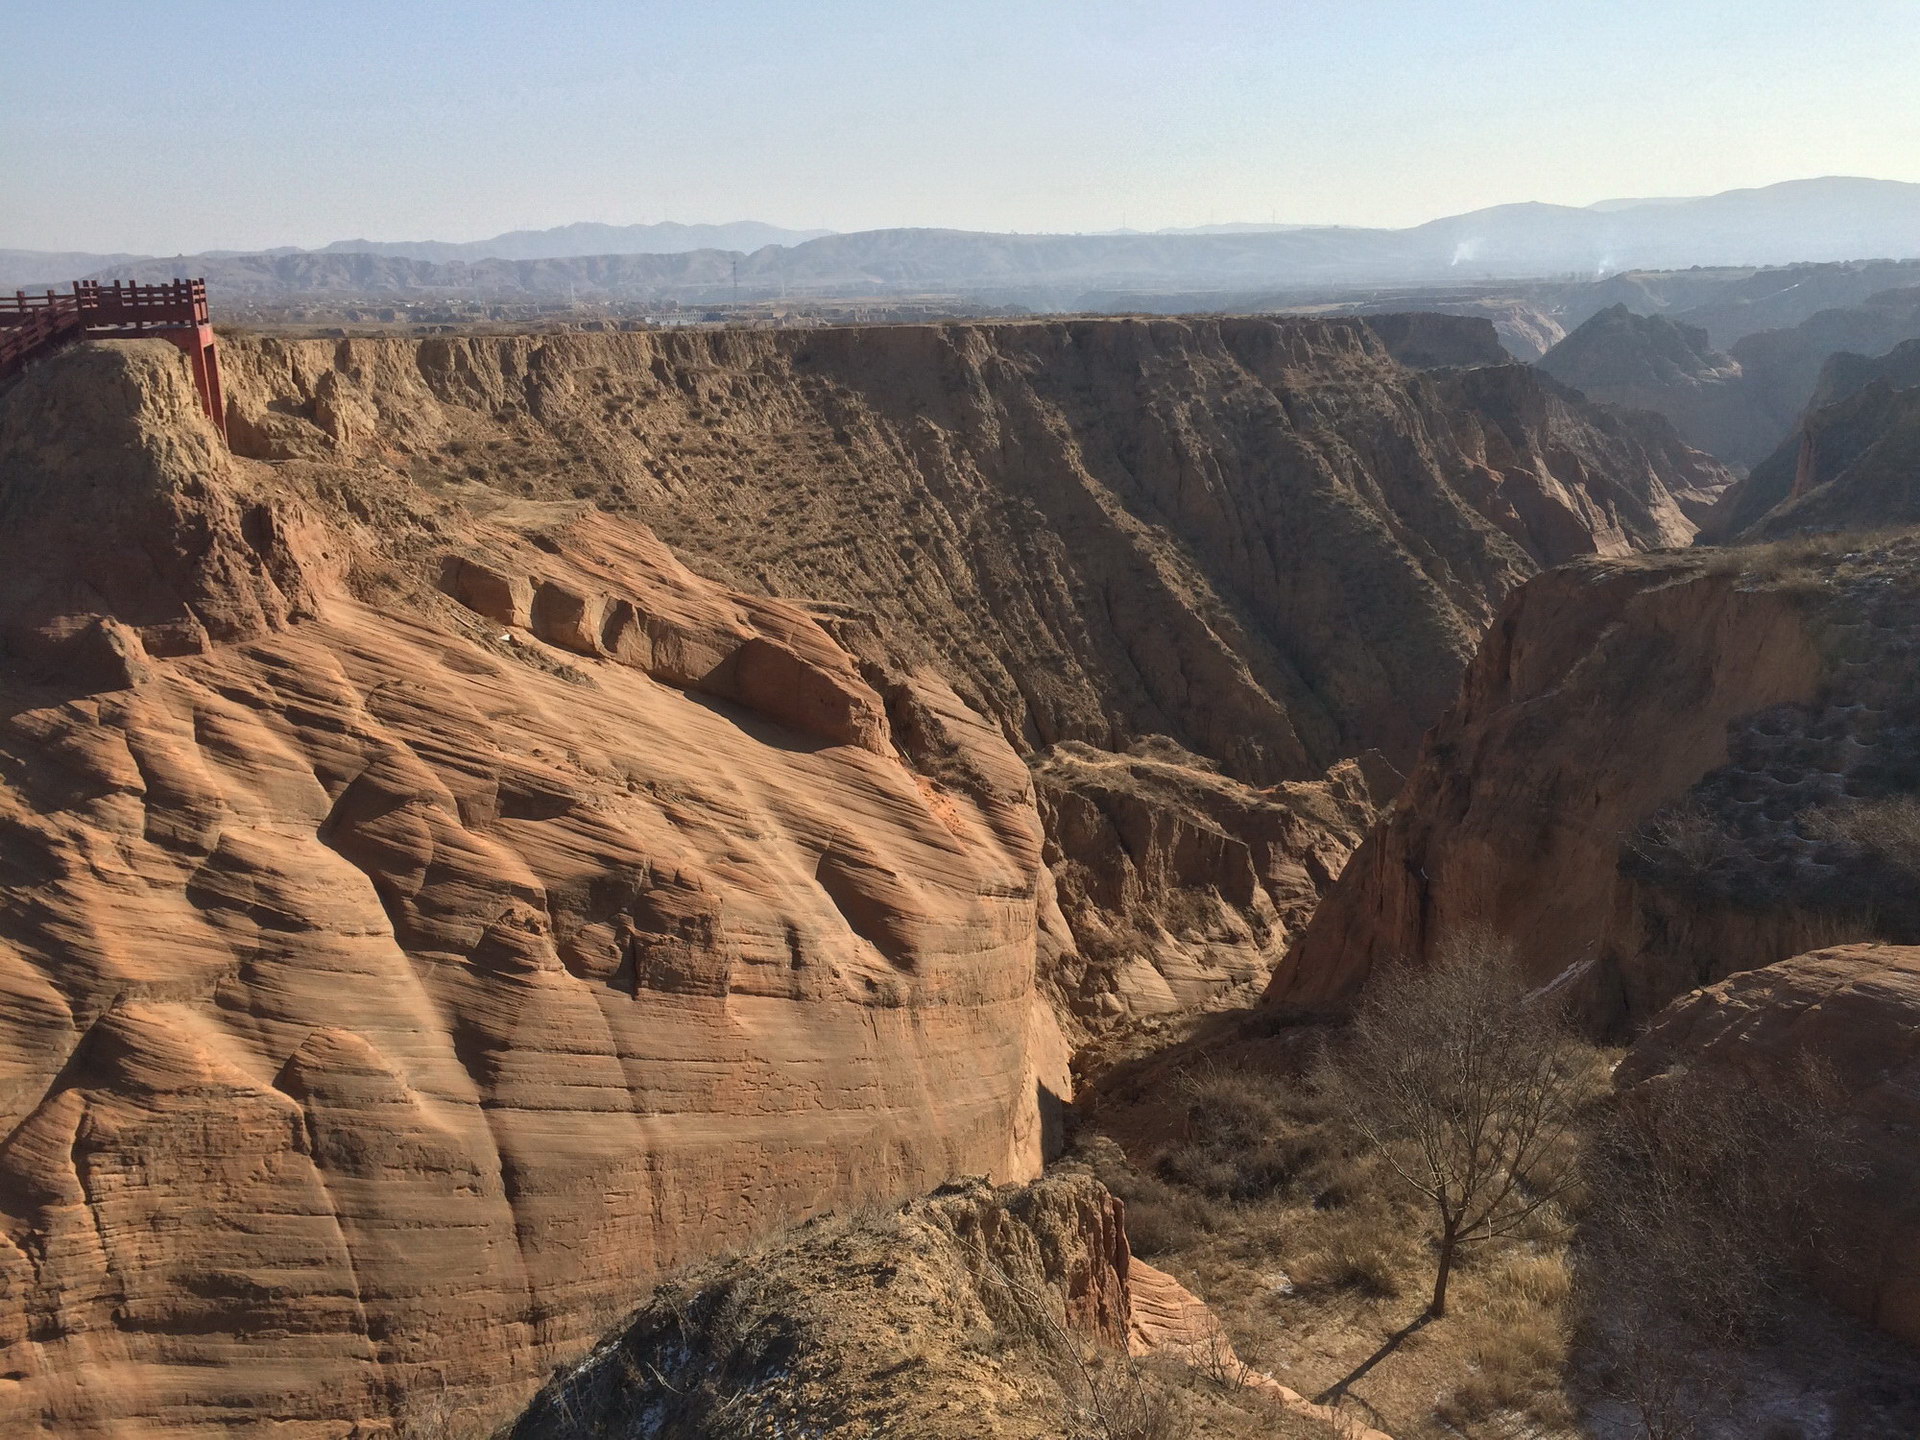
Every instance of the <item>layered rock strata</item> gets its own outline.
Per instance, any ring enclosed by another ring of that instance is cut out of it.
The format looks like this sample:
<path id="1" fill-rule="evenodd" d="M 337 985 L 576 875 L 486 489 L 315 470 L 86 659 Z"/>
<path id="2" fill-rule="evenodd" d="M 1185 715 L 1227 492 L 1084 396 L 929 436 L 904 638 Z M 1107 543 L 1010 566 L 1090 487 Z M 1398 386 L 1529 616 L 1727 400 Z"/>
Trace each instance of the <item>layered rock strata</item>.
<path id="1" fill-rule="evenodd" d="M 0 569 L 7 652 L 0 762 L 0 1428 L 22 1437 L 212 1432 L 273 1424 L 277 1435 L 337 1436 L 432 1391 L 498 1409 L 657 1272 L 822 1207 L 920 1191 L 954 1173 L 1031 1174 L 1066 1082 L 1066 1051 L 1036 972 L 1054 912 L 1029 774 L 998 733 L 932 677 L 900 678 L 885 697 L 805 612 L 696 578 L 641 526 L 566 506 L 497 507 L 489 518 L 394 495 L 384 517 L 355 518 L 368 499 L 224 456 L 166 346 L 75 350 L 0 397 Z M 409 565 L 442 590 L 391 588 Z"/>
<path id="2" fill-rule="evenodd" d="M 1920 340 L 1915 339 L 1875 359 L 1847 353 L 1834 356 L 1822 374 L 1814 402 L 1791 435 L 1744 480 L 1723 494 L 1703 524 L 1702 542 L 1737 543 L 1840 531 L 1870 532 L 1920 524 Z"/>
<path id="3" fill-rule="evenodd" d="M 1656 412 L 1670 420 L 1686 441 L 1738 467 L 1758 466 L 1795 432 L 1804 412 L 1830 402 L 1828 370 L 1838 360 L 1843 371 L 1856 364 L 1869 365 L 1920 334 L 1920 287 L 1874 294 L 1858 303 L 1819 310 L 1790 328 L 1756 329 L 1738 335 L 1724 353 L 1711 345 L 1707 330 L 1676 317 L 1633 313 L 1624 303 L 1596 313 L 1539 359 L 1539 367 L 1596 401 Z"/>
<path id="4" fill-rule="evenodd" d="M 1571 400 L 1520 365 L 1416 372 L 1394 360 L 1367 321 L 1207 318 L 299 343 L 237 336 L 226 358 L 237 447 L 250 456 L 327 466 L 343 489 L 386 488 L 396 473 L 451 497 L 581 499 L 642 518 L 687 560 L 741 588 L 807 598 L 848 644 L 904 670 L 933 664 L 1025 749 L 1077 739 L 1113 751 L 1158 733 L 1253 783 L 1318 778 L 1332 763 L 1371 746 L 1404 763 L 1450 696 L 1475 639 L 1506 590 L 1545 564 L 1691 540 L 1690 502 L 1716 494 L 1732 477 L 1673 437 Z"/>
<path id="5" fill-rule="evenodd" d="M 1411 372 L 1359 322 L 1120 322 L 811 332 L 225 344 L 237 458 L 203 425 L 176 354 L 147 343 L 87 345 L 45 363 L 0 397 L 0 1294 L 0 1417 L 28 1436 L 214 1431 L 257 1422 L 316 1437 L 379 1421 L 428 1387 L 483 1408 L 512 1397 L 657 1271 L 823 1207 L 919 1190 L 955 1173 L 1030 1174 L 1068 1081 L 1055 1000 L 1076 1020 L 1202 998 L 1257 974 L 1342 860 L 1389 771 L 1342 765 L 1361 739 L 1406 755 L 1496 597 L 1543 562 L 1688 538 L 1683 496 L 1725 480 L 1703 457 L 1582 408 L 1513 367 Z M 1072 924 L 1055 903 L 1050 854 L 1067 875 Z M 1051 851 L 1026 759 L 1046 777 Z"/>
<path id="6" fill-rule="evenodd" d="M 1075 943 L 1072 972 L 1063 966 L 1055 978 L 1077 1013 L 1145 1015 L 1197 1007 L 1261 986 L 1403 778 L 1375 752 L 1335 765 L 1324 780 L 1257 788 L 1218 774 L 1198 759 L 1167 744 L 1141 743 L 1122 756 L 1068 741 L 1037 756 L 1033 770 L 1059 902 Z"/>

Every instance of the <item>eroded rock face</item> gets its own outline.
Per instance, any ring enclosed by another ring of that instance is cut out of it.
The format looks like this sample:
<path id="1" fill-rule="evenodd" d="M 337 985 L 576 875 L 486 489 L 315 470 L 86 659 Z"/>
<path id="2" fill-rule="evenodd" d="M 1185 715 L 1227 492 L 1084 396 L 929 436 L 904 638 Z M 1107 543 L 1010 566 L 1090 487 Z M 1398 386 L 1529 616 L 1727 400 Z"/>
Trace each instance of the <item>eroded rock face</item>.
<path id="1" fill-rule="evenodd" d="M 1655 419 L 1612 415 L 1495 356 L 1484 322 L 1447 316 L 1363 320 L 1109 320 L 840 329 L 327 342 L 239 341 L 227 360 L 238 446 L 351 498 L 378 535 L 400 490 L 507 517 L 592 503 L 645 521 L 703 573 L 789 597 L 851 654 L 883 697 L 897 675 L 938 673 L 1030 759 L 1071 742 L 1119 757 L 1152 735 L 1199 759 L 1189 790 L 1320 782 L 1330 768 L 1371 747 L 1403 767 L 1456 688 L 1463 663 L 1501 596 L 1544 563 L 1683 542 L 1730 475 Z M 1067 845 L 1125 916 L 1076 915 L 1055 969 L 1089 1021 L 1256 983 L 1297 921 L 1298 885 L 1247 885 L 1247 855 L 1270 847 L 1262 803 L 1180 800 L 1154 833 L 1225 833 L 1212 875 L 1184 860 L 1179 884 L 1128 888 L 1127 871 L 1159 872 L 1159 860 L 1088 847 L 1105 821 Z M 538 565 L 516 560 L 511 574 L 456 573 L 455 590 L 576 652 L 607 647 L 613 593 L 597 581 L 541 579 Z M 1328 862 L 1365 818 L 1343 800 L 1312 847 Z M 770 695 L 786 695 L 775 656 L 744 671 Z M 836 691 L 810 701 L 855 724 Z"/>
<path id="2" fill-rule="evenodd" d="M 1437 728 L 1393 810 L 1366 840 L 1273 978 L 1267 997 L 1277 1005 L 1338 1006 L 1380 962 L 1430 957 L 1448 937 L 1477 926 L 1509 940 L 1535 979 L 1565 984 L 1595 1027 L 1637 1026 L 1687 990 L 1827 944 L 1874 938 L 1920 944 L 1920 704 L 1914 653 L 1920 626 L 1920 538 L 1905 536 L 1788 552 L 1762 548 L 1574 565 L 1532 581 L 1507 604 L 1468 676 L 1459 705 Z"/>
<path id="3" fill-rule="evenodd" d="M 1663 1011 L 1619 1066 L 1618 1081 L 1626 1087 L 1656 1084 L 1670 1071 L 1695 1066 L 1763 1091 L 1795 1084 L 1810 1060 L 1838 1085 L 1839 1107 L 1830 1119 L 1862 1174 L 1839 1178 L 1836 1191 L 1847 1213 L 1827 1217 L 1850 1262 L 1820 1276 L 1837 1300 L 1910 1343 L 1920 1346 L 1920 948 L 1856 944 L 1811 952 L 1745 972 L 1679 999 Z"/>
<path id="4" fill-rule="evenodd" d="M 230 463 L 215 431 L 191 422 L 197 399 L 190 390 L 183 397 L 158 347 L 84 346 L 54 366 L 36 367 L 8 392 L 0 444 L 0 640 L 10 658 L 54 670 L 92 666 L 107 680 L 137 664 L 140 654 L 183 655 L 261 634 L 313 613 L 316 585 L 331 577 L 334 562 L 304 509 L 284 496 L 257 492 Z"/>
<path id="5" fill-rule="evenodd" d="M 1750 380 L 1740 361 L 1711 347 L 1706 330 L 1660 315 L 1637 315 L 1620 303 L 1593 315 L 1539 359 L 1538 367 L 1596 401 L 1660 413 L 1670 419 L 1689 443 L 1736 464 L 1750 465 L 1766 454 L 1793 417 L 1792 407 L 1778 414 Z"/>
<path id="6" fill-rule="evenodd" d="M 1623 304 L 1598 312 L 1538 360 L 1539 367 L 1595 400 L 1657 412 L 1671 421 L 1685 440 L 1738 467 L 1757 467 L 1785 441 L 1791 440 L 1804 412 L 1830 402 L 1828 370 L 1873 364 L 1920 333 L 1920 289 L 1895 289 L 1804 315 L 1792 328 L 1756 329 L 1753 317 L 1767 308 L 1763 302 L 1747 306 L 1744 321 L 1738 304 L 1694 317 L 1733 336 L 1724 353 L 1710 343 L 1708 329 L 1668 316 L 1633 313 Z M 1731 535 L 1723 515 L 1711 527 Z M 1781 276 L 1766 283 L 1796 288 Z"/>
<path id="7" fill-rule="evenodd" d="M 1510 361 L 1494 322 L 1484 317 L 1429 312 L 1368 314 L 1365 321 L 1396 361 L 1411 368 L 1419 369 L 1508 365 Z"/>
<path id="8" fill-rule="evenodd" d="M 397 471 L 450 496 L 492 491 L 543 500 L 584 498 L 639 517 L 689 562 L 740 587 L 831 604 L 848 646 L 896 671 L 934 667 L 1026 750 L 1074 739 L 1113 751 L 1158 733 L 1253 784 L 1318 779 L 1332 763 L 1370 747 L 1403 765 L 1454 692 L 1466 657 L 1502 595 L 1544 564 L 1690 541 L 1695 509 L 1732 476 L 1670 435 L 1584 405 L 1519 365 L 1417 372 L 1393 360 L 1370 321 L 1206 318 L 339 342 L 238 339 L 224 353 L 237 448 L 250 455 L 333 466 L 346 489 L 383 488 Z M 1444 320 L 1401 336 L 1461 348 Z"/>
<path id="9" fill-rule="evenodd" d="M 1540 982 L 1563 975 L 1596 1025 L 1649 1016 L 1675 995 L 1738 968 L 1770 962 L 1819 942 L 1832 917 L 1760 909 L 1650 883 L 1622 866 L 1627 844 L 1642 824 L 1728 764 L 1744 722 L 1780 708 L 1814 705 L 1829 671 L 1796 591 L 1692 556 L 1572 565 L 1529 582 L 1505 606 L 1469 672 L 1458 705 L 1436 728 L 1395 807 L 1366 840 L 1271 981 L 1268 1003 L 1313 1008 L 1336 1006 L 1355 993 L 1376 964 L 1429 957 L 1450 933 L 1482 926 L 1507 939 Z M 1792 835 L 1790 791 L 1777 829 Z"/>
<path id="10" fill-rule="evenodd" d="M 1043 932 L 1057 930 L 1028 773 L 998 733 L 934 679 L 894 676 L 886 699 L 806 613 L 691 576 L 647 530 L 573 506 L 472 511 L 401 491 L 340 493 L 215 451 L 174 352 L 160 346 L 88 347 L 52 360 L 0 403 L 8 553 L 0 765 L 0 1415 L 10 1436 L 212 1432 L 273 1418 L 283 1435 L 337 1436 L 441 1385 L 484 1409 L 509 1403 L 661 1270 L 817 1209 L 920 1191 L 955 1173 L 1032 1174 L 1067 1079 L 1065 1047 L 1036 975 Z M 105 416 L 97 450 L 83 427 L 44 428 L 45 409 L 83 403 Z M 139 536 L 160 517 L 149 566 Z M 896 744 L 888 707 L 912 722 Z"/>
<path id="11" fill-rule="evenodd" d="M 1075 740 L 1098 748 L 1049 784 L 1088 884 L 1069 894 L 1081 933 L 1112 896 L 1120 928 L 1174 936 L 1166 972 L 1103 993 L 1191 998 L 1242 981 L 1336 869 L 1377 789 L 1328 770 L 1358 737 L 1407 753 L 1496 596 L 1543 562 L 1687 537 L 1680 495 L 1707 472 L 1506 367 L 1411 373 L 1359 322 L 1104 323 L 226 346 L 237 459 L 216 447 L 174 352 L 156 344 L 86 346 L 44 363 L 0 399 L 0 714 L 0 1349 L 0 1413 L 27 1435 L 211 1429 L 270 1414 L 295 1436 L 378 1420 L 424 1384 L 490 1403 L 514 1395 L 659 1270 L 816 1209 L 922 1189 L 954 1173 L 1029 1174 L 1066 1085 L 1065 1044 L 1049 1001 L 1094 971 L 1057 903 L 1026 753 Z M 1120 751 L 1160 732 L 1207 762 L 1156 779 Z"/>
<path id="12" fill-rule="evenodd" d="M 1920 407 L 1920 339 L 1873 359 L 1851 354 L 1835 355 L 1821 377 L 1816 399 L 1791 435 L 1745 479 L 1725 493 L 1708 518 L 1703 538 L 1717 542 L 1775 540 L 1813 532 L 1872 531 L 1920 522 Z"/>
<path id="13" fill-rule="evenodd" d="M 1350 1440 L 1391 1440 L 1241 1364 L 1219 1319 L 1175 1278 L 1130 1256 L 1120 1203 L 1093 1178 L 1068 1168 L 1025 1186 L 1000 1188 L 964 1181 L 891 1212 L 871 1211 L 812 1222 L 743 1255 L 709 1264 L 659 1289 L 580 1363 L 557 1373 L 511 1428 L 512 1440 L 565 1440 L 580 1433 L 694 1435 L 724 1440 L 792 1431 L 837 1440 L 880 1434 L 940 1440 L 1047 1440 L 1086 1429 L 1139 1434 L 1157 1411 L 1140 1401 L 1184 1367 L 1199 1370 L 1217 1387 L 1245 1387 L 1256 1403 L 1200 1414 L 1168 1409 L 1164 1423 L 1223 1437 L 1270 1436 L 1275 1426 Z M 1122 1355 L 1155 1360 L 1158 1372 L 1129 1371 Z"/>
<path id="14" fill-rule="evenodd" d="M 1036 758 L 1033 775 L 1048 836 L 1048 859 L 1082 972 L 1057 976 L 1077 1012 L 1155 1014 L 1202 1005 L 1262 984 L 1403 778 L 1376 753 L 1335 765 L 1324 780 L 1259 788 L 1219 775 L 1169 744 L 1142 743 L 1123 756 L 1068 741 Z"/>

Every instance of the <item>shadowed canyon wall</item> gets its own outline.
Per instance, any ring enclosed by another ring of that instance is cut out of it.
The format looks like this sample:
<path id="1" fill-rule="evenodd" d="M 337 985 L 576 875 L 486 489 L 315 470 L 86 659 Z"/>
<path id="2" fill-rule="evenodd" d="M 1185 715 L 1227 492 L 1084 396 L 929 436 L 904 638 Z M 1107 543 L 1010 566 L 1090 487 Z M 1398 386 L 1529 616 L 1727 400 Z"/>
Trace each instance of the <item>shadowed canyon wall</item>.
<path id="1" fill-rule="evenodd" d="M 1690 510 L 1731 478 L 1664 428 L 1581 405 L 1519 365 L 1416 372 L 1396 362 L 1366 322 L 1204 318 L 400 341 L 248 341 L 227 349 L 237 448 L 247 454 L 408 473 L 457 495 L 463 483 L 544 497 L 576 496 L 639 515 L 687 560 L 740 586 L 848 607 L 844 624 L 870 623 L 886 653 L 940 667 L 1018 742 L 1031 747 L 1072 739 L 1118 750 L 1140 735 L 1164 734 L 1249 781 L 1316 778 L 1331 762 L 1373 746 L 1403 764 L 1454 691 L 1459 672 L 1501 595 L 1544 564 L 1691 540 Z"/>
<path id="2" fill-rule="evenodd" d="M 1282 1008 L 1338 1006 L 1381 964 L 1429 957 L 1452 936 L 1478 926 L 1509 940 L 1536 979 L 1562 984 L 1599 1028 L 1641 1024 L 1679 993 L 1826 944 L 1857 939 L 1920 940 L 1910 851 L 1899 821 L 1920 785 L 1920 691 L 1911 659 L 1920 604 L 1913 537 L 1807 553 L 1767 548 L 1576 564 L 1532 580 L 1509 600 L 1391 813 L 1366 840 L 1274 976 L 1267 1001 Z"/>

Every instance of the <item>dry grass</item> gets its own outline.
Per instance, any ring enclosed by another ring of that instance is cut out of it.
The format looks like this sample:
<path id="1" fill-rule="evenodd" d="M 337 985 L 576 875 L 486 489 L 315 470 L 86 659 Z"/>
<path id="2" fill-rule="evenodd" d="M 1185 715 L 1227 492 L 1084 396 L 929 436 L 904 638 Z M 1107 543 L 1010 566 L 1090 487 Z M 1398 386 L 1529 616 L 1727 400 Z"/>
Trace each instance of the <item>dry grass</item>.
<path id="1" fill-rule="evenodd" d="M 1563 1385 L 1570 1353 L 1572 1270 L 1559 1247 L 1537 1253 L 1511 1252 L 1487 1267 L 1474 1308 L 1462 1315 L 1459 1341 L 1469 1369 L 1436 1409 L 1439 1418 L 1463 1428 L 1505 1413 L 1519 1413 L 1547 1423 L 1567 1426 L 1575 1419 Z"/>
<path id="2" fill-rule="evenodd" d="M 1156 1050 L 1130 1050 L 1085 1083 L 1074 1154 L 1116 1190 L 1183 1221 L 1161 1232 L 1152 1258 L 1210 1304 L 1245 1364 L 1308 1396 L 1336 1398 L 1342 1413 L 1403 1440 L 1649 1440 L 1745 1440 L 1810 1404 L 1834 1420 L 1818 1433 L 1884 1440 L 1920 1435 L 1920 1364 L 1907 1349 L 1831 1309 L 1768 1283 L 1738 1283 L 1760 1255 L 1782 1260 L 1821 1231 L 1824 1191 L 1794 1158 L 1809 1133 L 1823 1174 L 1850 1168 L 1844 1150 L 1788 1096 L 1730 1095 L 1731 1119 L 1689 1092 L 1643 1117 L 1608 1099 L 1582 1117 L 1587 1181 L 1514 1237 L 1462 1251 L 1447 1317 L 1415 1326 L 1432 1286 L 1434 1253 L 1426 1215 L 1387 1183 L 1377 1161 L 1303 1083 L 1325 1034 L 1309 1027 L 1276 1030 L 1218 1016 L 1210 1028 Z M 1780 1324 L 1698 1330 L 1674 1304 L 1676 1286 L 1717 1314 L 1730 1298 L 1747 1319 L 1771 1310 Z M 1659 1364 L 1628 1365 L 1609 1336 L 1646 1301 L 1657 1324 L 1645 1349 Z M 1247 1184 L 1218 1172 L 1253 1114 L 1274 1128 L 1248 1151 Z M 1628 1121 L 1635 1136 L 1656 1120 L 1656 1183 L 1641 1173 L 1651 1161 L 1615 1132 Z M 1193 1395 L 1227 1394 L 1225 1387 L 1196 1373 Z"/>
<path id="3" fill-rule="evenodd" d="M 1831 807 L 1817 812 L 1808 818 L 1806 829 L 1816 838 L 1829 839 L 1853 848 L 1908 881 L 1920 880 L 1920 795 L 1898 794 Z"/>
<path id="4" fill-rule="evenodd" d="M 1818 533 L 1767 541 L 1704 549 L 1705 568 L 1709 574 L 1731 574 L 1769 582 L 1808 583 L 1824 587 L 1842 563 L 1880 548 L 1910 532 L 1903 528 L 1864 531 Z"/>
<path id="5" fill-rule="evenodd" d="M 1434 1253 L 1424 1212 L 1388 1184 L 1377 1160 L 1301 1078 L 1320 1037 L 1301 1031 L 1285 1042 L 1295 1053 L 1253 1065 L 1215 1044 L 1213 1062 L 1147 1085 L 1115 1085 L 1128 1100 L 1094 1101 L 1075 1154 L 1128 1202 L 1129 1235 L 1144 1218 L 1151 1238 L 1141 1252 L 1209 1301 L 1247 1365 L 1312 1398 L 1340 1385 L 1421 1314 L 1432 1286 Z M 1414 1330 L 1342 1393 L 1341 1410 L 1402 1440 L 1527 1434 L 1541 1439 L 1575 1435 L 1565 1380 L 1573 1309 L 1564 1227 L 1555 1216 L 1526 1234 L 1461 1254 L 1449 1317 Z"/>
<path id="6" fill-rule="evenodd" d="M 484 1402 L 435 1388 L 410 1394 L 400 1407 L 393 1432 L 394 1440 L 496 1440 L 507 1433 L 517 1408 L 495 1400 Z"/>
<path id="7" fill-rule="evenodd" d="M 1361 1203 L 1319 1213 L 1318 1217 L 1297 1227 L 1297 1243 L 1302 1244 L 1289 1272 L 1296 1286 L 1324 1292 L 1351 1292 L 1370 1300 L 1392 1300 L 1418 1294 L 1431 1262 L 1406 1221 L 1409 1217 L 1394 1207 L 1373 1203 Z"/>
<path id="8" fill-rule="evenodd" d="M 1217 1201 L 1254 1201 L 1273 1194 L 1316 1159 L 1313 1136 L 1287 1124 L 1288 1097 L 1269 1077 L 1243 1070 L 1210 1069 L 1183 1080 L 1180 1089 L 1186 1112 L 1186 1140 L 1163 1155 L 1157 1170 L 1168 1181 Z"/>

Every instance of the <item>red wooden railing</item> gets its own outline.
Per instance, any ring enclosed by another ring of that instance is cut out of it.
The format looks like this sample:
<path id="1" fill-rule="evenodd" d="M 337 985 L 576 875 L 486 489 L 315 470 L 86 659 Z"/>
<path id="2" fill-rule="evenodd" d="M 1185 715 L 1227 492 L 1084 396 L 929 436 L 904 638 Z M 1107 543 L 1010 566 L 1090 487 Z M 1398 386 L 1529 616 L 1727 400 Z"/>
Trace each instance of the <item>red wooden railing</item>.
<path id="1" fill-rule="evenodd" d="M 124 282 L 75 281 L 70 295 L 50 290 L 41 295 L 0 296 L 0 382 L 48 352 L 83 338 L 127 338 L 145 336 L 167 339 L 187 354 L 205 414 L 225 434 L 224 403 L 214 334 L 209 320 L 204 280 L 175 280 L 170 283 L 146 285 Z"/>

